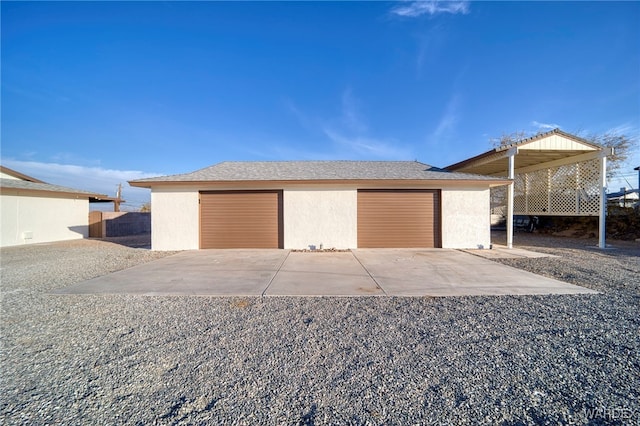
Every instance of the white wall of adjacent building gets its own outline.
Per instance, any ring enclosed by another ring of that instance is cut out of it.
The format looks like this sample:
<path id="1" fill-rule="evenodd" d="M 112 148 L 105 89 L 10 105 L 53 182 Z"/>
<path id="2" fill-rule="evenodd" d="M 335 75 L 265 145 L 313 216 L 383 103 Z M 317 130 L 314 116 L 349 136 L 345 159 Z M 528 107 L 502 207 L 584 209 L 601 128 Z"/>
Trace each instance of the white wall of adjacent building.
<path id="1" fill-rule="evenodd" d="M 343 249 L 357 247 L 357 189 L 285 189 L 283 195 L 284 249 L 307 249 L 312 245 L 317 247 Z"/>
<path id="2" fill-rule="evenodd" d="M 151 227 L 152 249 L 162 251 L 199 249 L 199 193 L 197 189 L 175 189 L 155 188 L 151 194 L 151 204 L 152 208 L 151 221 Z"/>
<path id="3" fill-rule="evenodd" d="M 51 196 L 45 196 L 12 195 L 7 193 L 0 195 L 0 247 L 10 246 L 87 238 L 88 234 L 88 222 L 89 204 L 88 199 L 76 199 Z"/>
<path id="4" fill-rule="evenodd" d="M 442 247 L 459 249 L 474 248 L 489 248 L 491 239 L 490 230 L 490 202 L 489 189 L 475 188 L 451 188 L 441 190 L 441 205 Z"/>
<path id="5" fill-rule="evenodd" d="M 5 179 L 20 180 L 22 180 L 10 174 L 0 171 L 0 178 Z"/>

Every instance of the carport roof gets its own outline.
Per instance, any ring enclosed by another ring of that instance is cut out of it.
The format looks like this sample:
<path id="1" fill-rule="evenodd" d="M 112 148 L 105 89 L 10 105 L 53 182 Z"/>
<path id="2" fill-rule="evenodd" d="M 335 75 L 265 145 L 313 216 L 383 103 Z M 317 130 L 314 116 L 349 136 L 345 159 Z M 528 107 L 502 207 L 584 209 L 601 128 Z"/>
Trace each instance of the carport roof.
<path id="1" fill-rule="evenodd" d="M 445 167 L 445 170 L 496 176 L 506 176 L 508 172 L 508 157 L 515 151 L 516 170 L 571 158 L 576 158 L 581 155 L 602 151 L 603 147 L 571 134 L 564 132 L 559 129 L 555 129 L 548 132 L 539 134 L 515 143 L 498 147 L 473 157 Z"/>
<path id="2" fill-rule="evenodd" d="M 133 186 L 149 187 L 153 184 L 174 183 L 264 181 L 345 181 L 378 180 L 423 181 L 450 181 L 454 180 L 471 181 L 483 181 L 489 184 L 506 184 L 505 180 L 486 176 L 448 171 L 415 161 L 275 161 L 271 162 L 259 161 L 257 162 L 224 162 L 189 173 L 141 179 L 128 182 Z"/>

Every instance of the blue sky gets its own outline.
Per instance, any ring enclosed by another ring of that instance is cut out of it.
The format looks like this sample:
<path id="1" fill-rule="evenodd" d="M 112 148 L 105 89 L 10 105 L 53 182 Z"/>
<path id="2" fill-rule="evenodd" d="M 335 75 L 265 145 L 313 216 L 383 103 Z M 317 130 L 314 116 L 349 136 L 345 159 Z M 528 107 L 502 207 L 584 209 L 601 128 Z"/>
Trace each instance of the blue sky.
<path id="1" fill-rule="evenodd" d="M 323 159 L 416 160 L 442 167 L 492 148 L 488 139 L 515 131 L 535 132 L 559 127 L 568 132 L 585 134 L 618 131 L 639 139 L 640 133 L 640 2 L 391 2 L 1 2 L 2 35 L 1 163 L 46 181 L 112 195 L 118 183 L 125 183 L 124 194 L 133 210 L 149 198 L 148 190 L 128 187 L 126 180 L 149 176 L 189 172 L 225 160 L 302 160 Z M 635 187 L 640 155 L 636 144 L 632 159 L 622 173 Z M 613 191 L 626 184 L 620 177 L 609 183 Z"/>

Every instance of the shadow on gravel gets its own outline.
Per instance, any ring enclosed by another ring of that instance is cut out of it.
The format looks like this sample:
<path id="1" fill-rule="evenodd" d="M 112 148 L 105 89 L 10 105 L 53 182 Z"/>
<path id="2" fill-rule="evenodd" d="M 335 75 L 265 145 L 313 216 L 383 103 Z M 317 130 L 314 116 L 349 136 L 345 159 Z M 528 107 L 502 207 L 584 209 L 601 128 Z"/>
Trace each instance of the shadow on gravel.
<path id="1" fill-rule="evenodd" d="M 514 235 L 514 247 L 533 247 L 548 248 L 571 249 L 586 250 L 604 255 L 615 257 L 620 255 L 627 256 L 640 257 L 640 242 L 608 239 L 606 242 L 607 248 L 603 249 L 598 248 L 598 238 L 579 238 L 555 236 L 548 234 L 517 232 Z M 506 245 L 506 232 L 502 231 L 491 231 L 491 242 L 494 244 Z"/>
<path id="2" fill-rule="evenodd" d="M 93 240 L 102 241 L 120 245 L 132 248 L 147 249 L 151 250 L 151 233 L 147 234 L 143 234 L 128 236 L 113 237 L 97 238 L 90 238 Z"/>

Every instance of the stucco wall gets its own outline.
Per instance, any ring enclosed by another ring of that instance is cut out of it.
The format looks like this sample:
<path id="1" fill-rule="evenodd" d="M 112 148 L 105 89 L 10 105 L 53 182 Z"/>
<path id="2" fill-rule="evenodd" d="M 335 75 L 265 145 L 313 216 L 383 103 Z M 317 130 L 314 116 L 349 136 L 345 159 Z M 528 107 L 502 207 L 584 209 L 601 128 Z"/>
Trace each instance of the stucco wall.
<path id="1" fill-rule="evenodd" d="M 187 250 L 199 248 L 199 194 L 197 190 L 167 189 L 153 189 L 151 196 L 151 204 L 152 208 L 151 223 L 152 249 L 161 251 L 174 250 Z"/>
<path id="2" fill-rule="evenodd" d="M 467 188 L 455 189 L 443 189 L 441 193 L 442 197 L 442 248 L 490 248 L 490 204 L 489 189 Z"/>
<path id="3" fill-rule="evenodd" d="M 303 249 L 313 245 L 319 248 L 320 244 L 325 248 L 357 248 L 357 189 L 352 187 L 313 188 L 298 185 L 283 188 L 284 247 L 288 249 Z M 152 249 L 157 250 L 186 250 L 199 248 L 199 189 L 169 188 L 157 188 L 152 191 Z M 442 188 L 442 247 L 447 248 L 490 248 L 490 238 L 489 189 L 469 187 Z"/>
<path id="4" fill-rule="evenodd" d="M 87 199 L 76 199 L 52 197 L 33 196 L 2 194 L 0 198 L 0 231 L 1 246 L 9 246 L 86 238 L 88 234 L 88 223 L 89 203 Z"/>
<path id="5" fill-rule="evenodd" d="M 284 247 L 288 249 L 305 249 L 314 244 L 318 249 L 322 243 L 324 249 L 333 248 L 357 248 L 357 191 L 353 189 L 285 189 L 283 195 L 284 237 Z"/>

